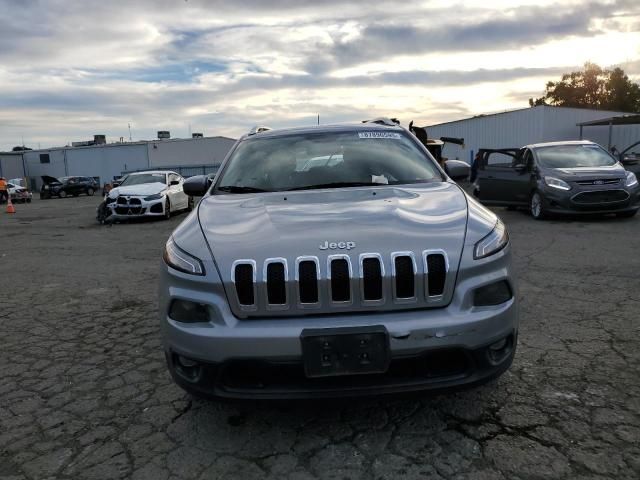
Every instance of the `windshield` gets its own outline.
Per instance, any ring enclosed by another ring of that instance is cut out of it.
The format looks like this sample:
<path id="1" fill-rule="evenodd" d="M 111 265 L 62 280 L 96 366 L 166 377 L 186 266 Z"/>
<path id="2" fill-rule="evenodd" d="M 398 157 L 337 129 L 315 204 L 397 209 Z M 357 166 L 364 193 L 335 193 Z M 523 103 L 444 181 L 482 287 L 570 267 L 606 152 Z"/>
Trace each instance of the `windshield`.
<path id="1" fill-rule="evenodd" d="M 144 174 L 128 175 L 120 184 L 120 186 L 128 186 L 144 184 L 153 183 L 161 183 L 166 184 L 166 175 L 162 173 L 152 173 L 148 174 Z"/>
<path id="2" fill-rule="evenodd" d="M 592 167 L 613 166 L 617 161 L 598 145 L 592 144 L 562 145 L 537 148 L 536 150 L 538 159 L 541 165 L 548 168 L 565 168 Z"/>
<path id="3" fill-rule="evenodd" d="M 364 185 L 407 184 L 444 180 L 439 171 L 432 161 L 404 133 L 377 131 L 352 131 L 350 132 L 301 134 L 271 138 L 251 138 L 241 143 L 231 157 L 216 187 L 218 191 L 236 193 L 358 186 Z"/>

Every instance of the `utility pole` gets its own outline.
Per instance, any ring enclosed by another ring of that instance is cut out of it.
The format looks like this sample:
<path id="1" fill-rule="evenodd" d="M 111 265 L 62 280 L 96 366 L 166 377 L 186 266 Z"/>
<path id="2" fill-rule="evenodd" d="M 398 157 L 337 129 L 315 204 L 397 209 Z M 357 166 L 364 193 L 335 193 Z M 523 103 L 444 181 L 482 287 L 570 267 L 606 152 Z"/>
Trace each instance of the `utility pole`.
<path id="1" fill-rule="evenodd" d="M 320 125 L 320 116 L 318 113 L 317 118 L 317 125 Z"/>
<path id="2" fill-rule="evenodd" d="M 132 139 L 131 132 L 131 127 L 130 123 L 128 123 L 129 136 L 129 140 L 131 143 Z"/>

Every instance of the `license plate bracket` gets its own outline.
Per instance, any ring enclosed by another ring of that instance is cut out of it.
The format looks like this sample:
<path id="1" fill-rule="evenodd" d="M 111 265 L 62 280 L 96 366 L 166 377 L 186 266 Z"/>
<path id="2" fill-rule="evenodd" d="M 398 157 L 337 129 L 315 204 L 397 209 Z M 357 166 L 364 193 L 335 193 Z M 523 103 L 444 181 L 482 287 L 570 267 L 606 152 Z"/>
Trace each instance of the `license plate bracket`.
<path id="1" fill-rule="evenodd" d="M 377 326 L 327 328 L 317 329 L 304 329 L 301 334 L 302 355 L 305 373 L 308 378 L 348 375 L 383 373 L 387 371 L 390 359 L 389 348 L 389 336 L 385 326 Z"/>

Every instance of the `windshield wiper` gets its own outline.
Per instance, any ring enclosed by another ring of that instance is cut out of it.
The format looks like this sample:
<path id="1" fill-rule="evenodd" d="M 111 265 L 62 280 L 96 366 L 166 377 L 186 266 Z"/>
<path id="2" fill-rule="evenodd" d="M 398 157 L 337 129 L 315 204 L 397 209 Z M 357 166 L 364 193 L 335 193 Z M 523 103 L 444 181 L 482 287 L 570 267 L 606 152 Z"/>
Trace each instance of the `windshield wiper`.
<path id="1" fill-rule="evenodd" d="M 217 190 L 228 193 L 259 193 L 266 192 L 269 190 L 264 190 L 259 188 L 247 186 L 237 186 L 229 185 L 227 186 L 218 187 Z"/>
<path id="2" fill-rule="evenodd" d="M 297 187 L 287 189 L 288 191 L 305 190 L 317 189 L 332 188 L 348 187 L 371 186 L 381 186 L 388 185 L 383 183 L 369 182 L 333 182 L 331 183 L 319 184 Z"/>

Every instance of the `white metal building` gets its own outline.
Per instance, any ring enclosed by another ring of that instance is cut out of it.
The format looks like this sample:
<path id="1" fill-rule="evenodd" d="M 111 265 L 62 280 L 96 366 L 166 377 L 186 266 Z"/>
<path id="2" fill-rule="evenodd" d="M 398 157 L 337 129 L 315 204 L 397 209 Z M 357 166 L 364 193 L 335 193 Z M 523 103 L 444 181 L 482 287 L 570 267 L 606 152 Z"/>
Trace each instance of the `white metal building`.
<path id="1" fill-rule="evenodd" d="M 0 177 L 4 177 L 6 180 L 25 177 L 22 152 L 0 152 Z"/>
<path id="2" fill-rule="evenodd" d="M 30 179 L 30 185 L 33 190 L 38 190 L 41 185 L 41 175 L 48 175 L 53 177 L 70 176 L 88 176 L 97 178 L 102 185 L 125 172 L 158 168 L 174 169 L 186 175 L 215 171 L 235 142 L 235 140 L 225 137 L 203 137 L 201 138 L 160 140 L 105 144 L 99 145 L 42 149 L 19 152 L 24 166 L 24 176 Z"/>
<path id="3" fill-rule="evenodd" d="M 503 148 L 520 147 L 528 144 L 551 141 L 576 140 L 580 138 L 580 128 L 577 123 L 622 115 L 626 114 L 624 112 L 545 106 L 538 106 L 495 114 L 481 115 L 470 118 L 433 125 L 426 127 L 429 138 L 452 137 L 464 138 L 465 146 L 446 144 L 443 155 L 449 158 L 457 158 L 470 163 L 475 153 L 481 148 Z M 640 125 L 619 125 L 612 129 L 611 146 L 615 146 L 620 150 L 635 142 L 640 140 Z M 607 148 L 609 144 L 609 126 L 604 126 L 584 127 L 582 138 L 596 142 Z"/>

